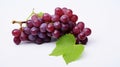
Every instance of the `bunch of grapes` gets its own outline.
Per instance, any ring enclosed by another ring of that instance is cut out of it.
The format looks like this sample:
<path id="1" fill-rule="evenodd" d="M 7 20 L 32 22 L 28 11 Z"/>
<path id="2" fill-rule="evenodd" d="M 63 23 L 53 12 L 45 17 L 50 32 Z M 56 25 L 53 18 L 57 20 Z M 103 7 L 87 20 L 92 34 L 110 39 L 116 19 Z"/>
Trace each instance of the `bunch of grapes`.
<path id="1" fill-rule="evenodd" d="M 59 39 L 59 37 L 68 33 L 70 33 L 74 35 L 76 39 L 76 43 L 79 43 L 86 44 L 88 40 L 87 35 L 88 37 L 91 33 L 91 29 L 89 28 L 85 28 L 84 26 L 86 25 L 82 22 L 80 22 L 76 23 L 77 19 L 78 21 L 78 17 L 75 13 L 74 15 L 72 10 L 67 8 L 62 8 L 58 7 L 56 8 L 55 9 L 54 15 L 50 15 L 49 13 L 43 13 L 43 15 L 41 16 L 37 15 L 39 14 L 34 13 L 29 20 L 19 23 L 21 25 L 20 29 L 14 29 L 12 32 L 12 36 L 13 34 L 14 38 L 13 40 L 16 45 L 18 45 L 22 42 L 20 41 L 28 41 L 33 42 L 39 44 L 41 44 L 45 42 L 51 42 L 51 41 Z M 26 23 L 26 27 L 22 27 L 22 23 Z M 17 23 L 17 21 L 15 21 L 12 23 Z"/>

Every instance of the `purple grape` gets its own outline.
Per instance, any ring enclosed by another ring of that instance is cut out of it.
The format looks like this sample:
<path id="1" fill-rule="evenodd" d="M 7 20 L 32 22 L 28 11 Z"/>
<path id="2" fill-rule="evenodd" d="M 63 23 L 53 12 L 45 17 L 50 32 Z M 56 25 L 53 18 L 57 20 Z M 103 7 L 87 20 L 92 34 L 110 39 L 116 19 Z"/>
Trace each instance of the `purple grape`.
<path id="1" fill-rule="evenodd" d="M 43 21 L 48 22 L 52 21 L 51 20 L 51 15 L 47 13 L 44 13 L 42 17 Z"/>
<path id="2" fill-rule="evenodd" d="M 62 10 L 64 14 L 66 14 L 64 13 L 68 10 L 67 9 L 66 7 L 63 7 Z"/>
<path id="3" fill-rule="evenodd" d="M 79 40 L 84 40 L 86 37 L 85 33 L 83 32 L 79 33 L 78 36 Z"/>
<path id="4" fill-rule="evenodd" d="M 85 26 L 86 25 L 82 22 L 78 22 L 78 24 L 77 25 L 81 32 L 82 30 L 83 32 L 83 30 Z"/>
<path id="5" fill-rule="evenodd" d="M 35 14 L 30 18 L 33 20 L 33 24 L 35 27 L 39 27 L 41 23 L 38 19 L 38 18 L 37 14 Z"/>
<path id="6" fill-rule="evenodd" d="M 33 22 L 33 24 L 35 27 L 39 27 L 42 23 L 42 21 L 40 17 L 38 20 L 37 18 L 37 20 Z"/>
<path id="7" fill-rule="evenodd" d="M 62 24 L 61 30 L 64 32 L 68 31 L 69 29 L 69 25 L 67 24 Z"/>
<path id="8" fill-rule="evenodd" d="M 52 33 L 53 38 L 59 38 L 60 36 L 60 31 L 56 30 Z"/>
<path id="9" fill-rule="evenodd" d="M 14 39 L 13 40 L 16 45 L 18 45 L 22 42 L 21 41 L 19 37 L 14 37 Z"/>
<path id="10" fill-rule="evenodd" d="M 58 20 L 60 19 L 58 15 L 52 15 L 51 21 L 52 20 L 54 22 L 60 21 Z"/>
<path id="11" fill-rule="evenodd" d="M 40 27 L 40 32 L 46 32 L 47 23 L 42 23 Z"/>
<path id="12" fill-rule="evenodd" d="M 47 31 L 49 32 L 53 32 L 54 31 L 54 27 L 53 23 L 49 23 L 46 28 Z"/>
<path id="13" fill-rule="evenodd" d="M 33 21 L 32 20 L 28 20 L 27 23 L 27 27 L 32 28 L 33 26 Z"/>
<path id="14" fill-rule="evenodd" d="M 46 33 L 38 33 L 38 37 L 41 38 L 42 38 L 42 39 L 47 37 Z"/>
<path id="15" fill-rule="evenodd" d="M 78 26 L 75 26 L 72 31 L 73 31 L 73 34 L 79 34 L 80 32 L 80 28 L 79 30 Z"/>
<path id="16" fill-rule="evenodd" d="M 84 40 L 80 40 L 81 44 L 86 45 L 87 41 L 88 43 L 88 39 L 87 36 Z"/>
<path id="17" fill-rule="evenodd" d="M 69 26 L 70 30 L 72 30 L 75 26 L 77 24 L 71 21 L 68 22 Z"/>
<path id="18" fill-rule="evenodd" d="M 38 21 L 38 17 L 37 14 L 33 14 L 35 15 L 32 15 L 31 20 L 33 20 L 33 22 L 34 22 Z"/>
<path id="19" fill-rule="evenodd" d="M 35 43 L 40 44 L 44 43 L 42 42 L 44 41 L 40 38 L 37 38 L 35 41 Z"/>
<path id="20" fill-rule="evenodd" d="M 69 19 L 70 18 L 66 15 L 62 15 L 60 18 L 60 21 L 63 23 L 68 23 Z"/>
<path id="21" fill-rule="evenodd" d="M 35 27 L 32 27 L 30 31 L 32 35 L 37 35 L 39 31 L 39 29 Z"/>
<path id="22" fill-rule="evenodd" d="M 64 13 L 66 15 L 70 18 L 71 16 L 72 18 L 73 13 L 71 9 L 67 9 Z"/>
<path id="23" fill-rule="evenodd" d="M 91 29 L 89 28 L 84 28 L 83 31 L 87 37 L 88 36 L 91 34 Z"/>
<path id="24" fill-rule="evenodd" d="M 70 20 L 73 22 L 76 22 L 78 20 L 78 16 L 74 14 L 75 15 L 72 15 Z"/>
<path id="25" fill-rule="evenodd" d="M 24 27 L 23 30 L 25 34 L 30 34 L 30 28 L 28 27 Z"/>
<path id="26" fill-rule="evenodd" d="M 23 32 L 21 32 L 20 39 L 22 41 L 28 40 L 28 35 L 27 35 Z"/>
<path id="27" fill-rule="evenodd" d="M 63 12 L 61 8 L 60 7 L 56 7 L 55 10 L 55 15 L 62 16 L 63 14 Z"/>
<path id="28" fill-rule="evenodd" d="M 14 29 L 12 32 L 12 35 L 16 37 L 19 37 L 21 33 L 22 32 L 18 29 Z"/>
<path id="29" fill-rule="evenodd" d="M 61 28 L 61 24 L 58 20 L 57 22 L 54 22 L 54 25 L 55 29 L 60 29 Z"/>
<path id="30" fill-rule="evenodd" d="M 36 40 L 37 36 L 33 35 L 30 34 L 28 37 L 29 40 L 33 42 Z"/>

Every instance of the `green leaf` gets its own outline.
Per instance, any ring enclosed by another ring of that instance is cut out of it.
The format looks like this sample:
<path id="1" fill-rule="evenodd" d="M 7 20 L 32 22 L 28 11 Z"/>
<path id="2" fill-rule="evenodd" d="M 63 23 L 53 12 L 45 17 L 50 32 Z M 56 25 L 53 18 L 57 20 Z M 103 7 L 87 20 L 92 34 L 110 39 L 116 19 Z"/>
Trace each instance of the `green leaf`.
<path id="1" fill-rule="evenodd" d="M 50 55 L 51 56 L 58 56 L 64 54 L 67 49 L 69 49 L 70 44 L 71 45 L 74 45 L 75 43 L 75 37 L 74 36 L 70 34 L 67 34 L 63 36 L 58 39 L 56 43 L 56 47 Z"/>
<path id="2" fill-rule="evenodd" d="M 70 34 L 67 34 L 61 37 L 57 40 L 55 49 L 54 49 L 50 55 L 51 56 L 58 56 L 62 55 L 66 63 L 67 64 L 78 59 L 82 53 L 84 49 L 84 46 L 82 44 L 76 45 L 75 43 L 76 41 L 74 35 Z"/>
<path id="3" fill-rule="evenodd" d="M 82 53 L 84 49 L 84 46 L 82 45 L 74 45 L 76 46 L 71 46 L 68 51 L 64 54 L 63 53 L 63 57 L 66 63 L 67 64 L 78 59 L 79 59 L 79 58 Z"/>

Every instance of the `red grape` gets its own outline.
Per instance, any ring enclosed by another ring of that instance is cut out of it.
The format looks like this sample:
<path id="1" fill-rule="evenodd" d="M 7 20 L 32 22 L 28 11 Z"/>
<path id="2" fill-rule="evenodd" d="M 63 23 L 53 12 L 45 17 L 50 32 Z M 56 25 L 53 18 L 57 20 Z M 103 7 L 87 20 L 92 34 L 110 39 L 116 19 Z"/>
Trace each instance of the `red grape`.
<path id="1" fill-rule="evenodd" d="M 44 13 L 42 17 L 42 19 L 46 22 L 50 22 L 51 20 L 51 15 L 47 13 Z"/>
<path id="2" fill-rule="evenodd" d="M 30 31 L 32 35 L 37 35 L 39 30 L 38 28 L 34 27 L 32 27 Z"/>
<path id="3" fill-rule="evenodd" d="M 55 10 L 55 15 L 62 16 L 63 14 L 63 12 L 61 8 L 60 7 L 56 7 Z"/>
<path id="4" fill-rule="evenodd" d="M 66 15 L 62 15 L 60 18 L 60 21 L 63 23 L 68 23 L 69 19 L 70 18 Z"/>
<path id="5" fill-rule="evenodd" d="M 76 22 L 78 20 L 78 16 L 74 14 L 75 15 L 72 15 L 70 19 L 72 22 Z"/>
<path id="6" fill-rule="evenodd" d="M 22 32 L 18 29 L 14 29 L 12 32 L 12 35 L 16 37 L 19 37 L 21 33 Z"/>
<path id="7" fill-rule="evenodd" d="M 54 31 L 54 27 L 53 23 L 49 23 L 46 28 L 47 31 L 49 32 L 53 32 Z"/>
<path id="8" fill-rule="evenodd" d="M 83 32 L 85 32 L 85 35 L 88 36 L 91 34 L 91 29 L 89 28 L 85 28 L 84 27 Z"/>
<path id="9" fill-rule="evenodd" d="M 54 22 L 54 25 L 55 29 L 60 29 L 61 28 L 61 24 L 58 20 L 57 22 Z"/>
<path id="10" fill-rule="evenodd" d="M 16 45 L 19 45 L 21 41 L 19 37 L 14 37 L 14 39 L 13 40 Z"/>

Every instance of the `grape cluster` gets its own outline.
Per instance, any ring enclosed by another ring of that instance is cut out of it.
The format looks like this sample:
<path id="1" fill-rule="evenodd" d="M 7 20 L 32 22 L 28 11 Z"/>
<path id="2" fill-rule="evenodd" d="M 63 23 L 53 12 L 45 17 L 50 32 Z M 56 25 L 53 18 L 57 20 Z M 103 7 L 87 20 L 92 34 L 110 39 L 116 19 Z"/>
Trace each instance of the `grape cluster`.
<path id="1" fill-rule="evenodd" d="M 88 37 L 91 33 L 91 29 L 89 28 L 85 28 L 85 24 L 82 22 L 80 22 L 76 23 L 77 19 L 78 21 L 78 17 L 75 13 L 74 15 L 72 10 L 67 8 L 62 8 L 58 7 L 56 8 L 55 9 L 55 13 L 52 15 L 51 15 L 48 13 L 43 13 L 43 15 L 42 16 L 38 16 L 38 14 L 33 14 L 30 19 L 24 22 L 24 24 L 25 22 L 27 26 L 26 27 L 22 27 L 19 29 L 15 29 L 12 31 L 12 35 L 14 36 L 13 42 L 14 41 L 16 45 L 18 45 L 22 42 L 20 41 L 28 41 L 33 42 L 39 44 L 41 44 L 45 42 L 49 42 L 53 40 L 56 40 L 63 35 L 67 33 L 69 33 L 74 34 L 74 35 L 76 39 L 76 43 L 79 43 L 86 44 L 88 40 L 87 35 Z"/>

